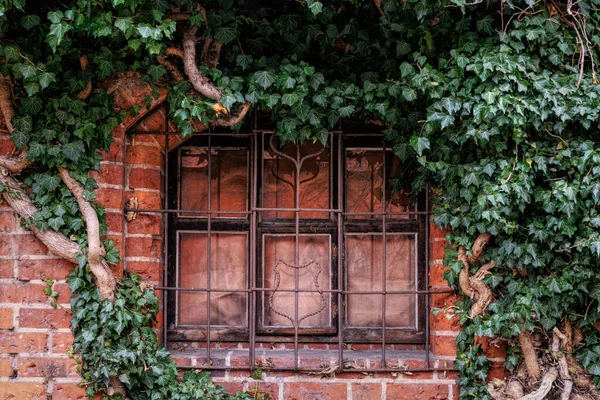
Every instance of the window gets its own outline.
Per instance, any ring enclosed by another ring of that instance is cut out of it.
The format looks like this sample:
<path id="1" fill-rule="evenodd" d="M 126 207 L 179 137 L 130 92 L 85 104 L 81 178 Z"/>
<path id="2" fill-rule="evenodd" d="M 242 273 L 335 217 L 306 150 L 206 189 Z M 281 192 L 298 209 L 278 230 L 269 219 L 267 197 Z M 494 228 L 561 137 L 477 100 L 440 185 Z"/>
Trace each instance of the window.
<path id="1" fill-rule="evenodd" d="M 425 271 L 427 210 L 423 200 L 391 186 L 407 181 L 400 161 L 386 145 L 382 134 L 331 133 L 325 146 L 320 143 L 281 143 L 272 131 L 257 131 L 250 134 L 220 133 L 200 133 L 171 152 L 169 156 L 169 250 L 168 287 L 176 289 L 168 292 L 168 339 L 175 341 L 210 341 L 372 343 L 425 343 Z"/>

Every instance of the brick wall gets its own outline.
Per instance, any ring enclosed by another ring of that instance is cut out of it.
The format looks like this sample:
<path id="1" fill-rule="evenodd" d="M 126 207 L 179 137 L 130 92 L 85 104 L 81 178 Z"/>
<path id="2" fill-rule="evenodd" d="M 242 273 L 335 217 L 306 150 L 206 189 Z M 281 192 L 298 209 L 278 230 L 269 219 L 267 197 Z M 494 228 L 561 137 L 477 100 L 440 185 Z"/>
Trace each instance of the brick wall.
<path id="1" fill-rule="evenodd" d="M 0 399 L 30 399 L 51 398 L 55 400 L 84 399 L 84 390 L 76 386 L 80 379 L 74 360 L 67 356 L 73 340 L 69 327 L 70 315 L 70 293 L 65 280 L 72 265 L 53 256 L 30 232 L 20 227 L 19 221 L 7 205 L 0 201 Z M 114 142 L 108 152 L 104 152 L 100 172 L 91 173 L 98 183 L 97 199 L 105 208 L 108 227 L 107 237 L 113 240 L 123 256 L 122 262 L 113 269 L 118 276 L 126 268 L 156 285 L 161 285 L 163 240 L 160 214 L 139 214 L 135 220 L 126 223 L 122 212 L 127 198 L 137 197 L 141 208 L 159 209 L 163 207 L 164 137 L 148 135 L 125 136 L 125 129 L 140 119 L 129 119 L 114 131 Z M 251 379 L 249 371 L 235 370 L 235 362 L 230 370 L 216 371 L 213 378 L 230 391 L 256 389 L 278 399 L 458 399 L 454 372 L 421 372 L 410 374 L 376 373 L 372 374 L 346 373 L 328 378 L 285 372 L 264 372 L 262 380 Z M 443 368 L 451 366 L 456 352 L 455 340 L 459 327 L 457 318 L 441 313 L 431 317 L 432 366 Z M 447 289 L 443 276 L 443 250 L 446 245 L 445 233 L 431 224 L 430 235 L 430 280 L 432 288 Z M 116 107 L 127 108 L 135 104 L 142 104 L 148 88 L 136 80 L 122 80 L 114 92 Z M 148 117 L 138 125 L 138 130 L 158 130 L 164 128 L 164 111 L 157 108 L 148 112 Z M 501 375 L 504 349 L 499 349 L 484 341 L 496 366 L 494 376 Z M 453 294 L 432 295 L 432 308 L 452 305 L 458 297 Z M 53 290 L 59 292 L 57 309 L 53 308 L 43 291 L 46 286 L 44 279 L 54 280 Z M 0 154 L 8 154 L 14 149 L 7 135 L 0 135 Z M 176 356 L 176 362 L 184 367 L 192 367 L 197 364 L 195 358 Z M 413 367 L 423 367 L 423 361 L 406 359 L 406 363 Z M 170 137 L 169 149 L 181 143 L 179 137 Z M 162 318 L 160 314 L 156 328 L 160 331 Z"/>

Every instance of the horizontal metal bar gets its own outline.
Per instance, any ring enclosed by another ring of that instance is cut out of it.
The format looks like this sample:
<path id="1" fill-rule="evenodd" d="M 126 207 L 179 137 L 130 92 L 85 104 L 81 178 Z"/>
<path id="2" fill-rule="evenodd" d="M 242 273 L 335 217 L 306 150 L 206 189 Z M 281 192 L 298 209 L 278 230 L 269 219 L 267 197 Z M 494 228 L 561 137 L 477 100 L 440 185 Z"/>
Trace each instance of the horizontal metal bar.
<path id="1" fill-rule="evenodd" d="M 249 211 L 222 211 L 196 210 L 174 209 L 149 209 L 129 208 L 125 208 L 124 213 L 130 212 L 147 213 L 171 213 L 194 214 L 230 214 L 249 215 L 253 212 Z"/>
<path id="2" fill-rule="evenodd" d="M 224 133 L 208 132 L 205 131 L 201 132 L 192 132 L 191 136 L 220 136 L 243 137 L 250 137 L 255 135 L 252 133 Z M 151 135 L 174 136 L 181 136 L 181 132 L 169 131 L 128 131 L 127 134 L 138 135 Z M 218 147 L 217 145 L 212 147 Z"/>
<path id="3" fill-rule="evenodd" d="M 325 368 L 309 369 L 296 369 L 287 367 L 277 368 L 278 367 L 268 368 L 258 365 L 253 367 L 241 367 L 223 366 L 201 365 L 196 366 L 178 366 L 177 369 L 196 369 L 219 370 L 249 370 L 260 369 L 266 372 L 274 371 L 277 372 L 318 372 L 323 370 Z M 456 368 L 439 368 L 432 367 L 428 368 L 410 368 L 406 369 L 402 368 L 390 368 L 386 369 L 382 368 L 357 369 L 351 368 L 337 370 L 336 373 L 343 373 L 345 372 L 350 373 L 355 372 L 364 373 L 376 373 L 380 372 L 399 373 L 426 372 L 449 372 L 456 371 Z"/>
<path id="4" fill-rule="evenodd" d="M 129 208 L 125 208 L 123 212 L 135 212 L 174 213 L 197 214 L 231 214 L 248 215 L 255 211 L 260 212 L 292 212 L 296 211 L 301 212 L 323 212 L 340 213 L 346 216 L 358 216 L 373 215 L 377 216 L 390 215 L 429 215 L 430 213 L 425 211 L 403 212 L 359 212 L 355 213 L 351 212 L 344 212 L 343 209 L 308 208 L 259 208 L 254 208 L 249 211 L 205 210 L 173 209 L 151 209 Z"/>
<path id="5" fill-rule="evenodd" d="M 328 290 L 324 289 L 320 291 L 315 290 L 287 289 L 279 288 L 276 292 L 321 293 L 341 293 L 347 295 L 364 295 L 385 294 L 389 295 L 404 294 L 417 294 L 421 295 L 432 294 L 439 294 L 456 293 L 457 289 L 431 290 L 418 290 L 396 291 L 351 291 L 335 289 Z M 264 288 L 236 289 L 190 288 L 157 286 L 153 288 L 154 290 L 171 291 L 198 292 L 240 293 L 265 292 L 269 292 L 274 291 L 274 288 Z"/>

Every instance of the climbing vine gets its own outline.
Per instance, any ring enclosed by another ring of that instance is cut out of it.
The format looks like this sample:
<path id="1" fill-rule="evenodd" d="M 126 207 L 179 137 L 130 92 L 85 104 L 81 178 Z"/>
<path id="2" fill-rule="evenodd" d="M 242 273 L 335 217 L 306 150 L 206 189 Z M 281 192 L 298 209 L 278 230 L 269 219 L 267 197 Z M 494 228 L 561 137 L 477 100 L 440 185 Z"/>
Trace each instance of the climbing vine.
<path id="1" fill-rule="evenodd" d="M 158 310 L 157 297 L 134 274 L 115 279 L 108 264 L 120 261 L 113 242 L 100 240 L 106 229 L 102 207 L 94 202 L 96 183 L 87 173 L 99 169 L 100 151 L 109 149 L 112 132 L 132 110 L 117 110 L 112 101 L 112 89 L 123 77 L 145 80 L 156 96 L 160 88 L 167 88 L 172 119 L 187 136 L 197 124 L 238 128 L 251 109 L 262 110 L 272 117 L 282 141 L 324 140 L 343 118 L 380 124 L 391 147 L 411 173 L 410 190 L 421 191 L 429 180 L 436 189 L 434 220 L 439 227 L 448 228 L 445 278 L 465 296 L 452 309 L 460 319 L 458 367 L 461 399 L 597 398 L 600 381 L 600 156 L 599 127 L 600 92 L 596 72 L 600 31 L 600 1 L 419 1 L 415 0 L 285 1 L 90 0 L 33 2 L 22 0 L 4 0 L 0 2 L 0 110 L 15 147 L 14 154 L 0 157 L 0 192 L 26 225 L 51 251 L 76 265 L 68 280 L 72 291 L 73 331 L 89 396 L 100 391 L 113 398 L 172 399 L 227 398 L 222 389 L 211 384 L 206 374 L 186 373 L 181 383 L 167 351 L 158 344 L 150 325 Z M 486 382 L 488 363 L 480 343 L 487 337 L 510 344 L 506 365 L 512 376 L 507 382 Z M 406 180 L 391 178 L 396 189 L 402 188 Z M 252 398 L 250 393 L 238 393 L 236 398 Z"/>

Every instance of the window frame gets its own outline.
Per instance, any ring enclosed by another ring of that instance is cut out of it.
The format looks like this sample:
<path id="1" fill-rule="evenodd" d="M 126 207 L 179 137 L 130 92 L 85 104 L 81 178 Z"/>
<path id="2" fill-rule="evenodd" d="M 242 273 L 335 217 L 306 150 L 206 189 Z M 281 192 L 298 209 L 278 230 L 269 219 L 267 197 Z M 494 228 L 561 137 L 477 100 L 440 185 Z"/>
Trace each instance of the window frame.
<path id="1" fill-rule="evenodd" d="M 427 249 L 428 241 L 427 234 L 428 214 L 424 193 L 419 196 L 413 218 L 389 218 L 379 222 L 372 218 L 350 220 L 346 218 L 345 191 L 344 183 L 346 178 L 346 150 L 357 146 L 346 146 L 350 138 L 362 137 L 358 142 L 364 141 L 364 147 L 387 151 L 383 134 L 355 133 L 345 135 L 340 132 L 334 132 L 329 136 L 330 150 L 330 209 L 337 210 L 324 219 L 301 219 L 298 234 L 322 232 L 330 235 L 331 284 L 330 288 L 332 329 L 327 331 L 316 329 L 266 329 L 262 324 L 262 282 L 260 278 L 263 234 L 284 233 L 296 234 L 295 221 L 271 220 L 261 218 L 260 189 L 262 185 L 265 135 L 275 133 L 272 131 L 256 131 L 241 136 L 235 133 L 225 135 L 232 137 L 236 135 L 246 141 L 248 146 L 248 172 L 247 215 L 246 220 L 232 218 L 222 219 L 204 217 L 200 218 L 181 217 L 178 212 L 168 213 L 169 239 L 167 275 L 167 286 L 177 288 L 178 232 L 182 230 L 203 231 L 225 231 L 248 232 L 248 242 L 247 323 L 245 328 L 208 326 L 181 327 L 173 324 L 173 316 L 177 316 L 177 301 L 173 301 L 181 290 L 165 291 L 167 318 L 167 341 L 206 341 L 208 336 L 213 341 L 301 342 L 316 343 L 337 343 L 343 338 L 343 343 L 402 343 L 421 344 L 426 343 L 426 299 Z M 375 234 L 414 234 L 416 247 L 415 255 L 416 291 L 415 330 L 391 328 L 382 323 L 382 327 L 348 327 L 346 316 L 348 298 L 347 285 L 346 245 L 347 235 L 352 233 Z M 187 147 L 205 146 L 234 147 L 230 142 L 225 146 L 220 146 L 222 133 L 199 133 L 174 150 L 168 158 L 168 207 L 173 210 L 179 207 L 179 183 L 180 149 Z M 381 146 L 373 146 L 376 137 L 381 139 Z M 381 232 L 373 231 L 377 227 Z"/>

